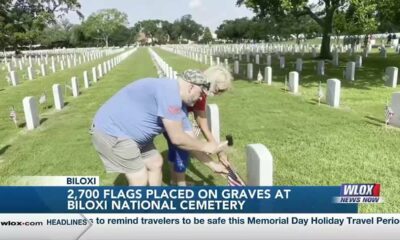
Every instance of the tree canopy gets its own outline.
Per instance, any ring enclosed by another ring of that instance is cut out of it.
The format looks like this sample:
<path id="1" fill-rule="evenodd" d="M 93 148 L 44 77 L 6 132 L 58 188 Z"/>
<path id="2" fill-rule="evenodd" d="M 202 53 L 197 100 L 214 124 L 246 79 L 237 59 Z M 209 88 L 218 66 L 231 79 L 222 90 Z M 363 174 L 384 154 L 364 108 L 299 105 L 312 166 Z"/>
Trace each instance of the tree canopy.
<path id="1" fill-rule="evenodd" d="M 272 16 L 278 19 L 283 19 L 290 16 L 295 17 L 308 16 L 316 22 L 320 27 L 322 35 L 322 41 L 320 55 L 321 58 L 330 58 L 330 40 L 335 28 L 335 24 L 339 24 L 341 20 L 351 21 L 352 24 L 346 24 L 338 27 L 335 29 L 351 33 L 366 33 L 375 31 L 378 27 L 378 23 L 384 19 L 387 21 L 396 22 L 396 13 L 400 10 L 387 10 L 387 7 L 391 6 L 393 7 L 398 5 L 397 0 L 320 0 L 316 1 L 300 0 L 237 0 L 237 5 L 244 5 L 254 11 L 260 19 L 267 18 Z M 334 17 L 339 14 L 343 14 L 338 19 Z"/>
<path id="2" fill-rule="evenodd" d="M 104 42 L 107 48 L 109 44 L 109 39 L 111 35 L 115 33 L 122 28 L 127 27 L 128 23 L 128 18 L 126 13 L 121 12 L 116 9 L 104 9 L 90 15 L 86 21 L 82 24 L 86 37 L 90 37 L 100 39 Z"/>
<path id="3" fill-rule="evenodd" d="M 70 11 L 76 11 L 80 17 L 82 15 L 79 11 L 80 5 L 77 0 L 3 0 L 0 4 L 0 38 L 2 47 L 4 48 L 11 45 L 15 48 L 19 46 L 31 46 L 47 25 L 56 22 L 56 17 L 64 14 Z"/>

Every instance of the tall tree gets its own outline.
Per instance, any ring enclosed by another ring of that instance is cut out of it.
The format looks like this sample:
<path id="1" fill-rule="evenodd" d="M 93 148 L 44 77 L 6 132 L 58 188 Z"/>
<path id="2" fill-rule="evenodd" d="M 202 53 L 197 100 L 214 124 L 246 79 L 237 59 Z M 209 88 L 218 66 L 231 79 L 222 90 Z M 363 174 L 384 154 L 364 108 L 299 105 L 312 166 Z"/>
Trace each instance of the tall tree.
<path id="1" fill-rule="evenodd" d="M 160 20 L 145 20 L 139 22 L 135 24 L 135 28 L 139 30 L 140 33 L 144 34 L 147 39 L 151 39 L 152 44 L 153 43 L 160 43 L 160 44 L 168 42 L 170 37 L 169 33 L 170 25 L 171 24 L 166 21 Z"/>
<path id="2" fill-rule="evenodd" d="M 180 39 L 184 39 L 194 41 L 198 41 L 200 36 L 204 33 L 203 32 L 204 27 L 193 20 L 191 15 L 184 15 L 178 20 L 173 23 L 178 26 L 176 28 L 179 30 L 178 34 Z"/>
<path id="3" fill-rule="evenodd" d="M 204 43 L 211 43 L 213 41 L 213 37 L 211 32 L 209 28 L 207 26 L 204 30 L 203 37 L 202 35 L 201 42 Z"/>
<path id="4" fill-rule="evenodd" d="M 49 23 L 55 23 L 56 16 L 62 15 L 72 10 L 77 12 L 79 16 L 83 15 L 77 10 L 81 7 L 77 0 L 12 0 L 14 1 L 7 0 L 3 0 L 0 4 L 1 17 L 0 20 L 0 31 L 1 32 L 0 38 L 4 39 L 7 45 L 13 45 L 15 49 L 19 45 L 33 45 L 40 34 L 40 33 Z"/>
<path id="5" fill-rule="evenodd" d="M 91 14 L 83 24 L 85 31 L 86 36 L 96 38 L 100 40 L 104 41 L 105 46 L 108 47 L 109 43 L 109 39 L 111 35 L 115 33 L 116 31 L 122 27 L 127 27 L 128 23 L 128 18 L 126 13 L 121 12 L 116 9 L 104 9 L 98 11 L 95 13 Z"/>
<path id="6" fill-rule="evenodd" d="M 371 24 L 374 20 L 375 9 L 377 0 L 319 0 L 315 1 L 301 0 L 237 0 L 237 5 L 245 4 L 245 6 L 253 10 L 259 17 L 264 18 L 270 16 L 274 16 L 279 19 L 289 15 L 298 16 L 308 15 L 321 27 L 322 33 L 322 40 L 320 53 L 320 57 L 328 59 L 331 58 L 330 47 L 330 41 L 334 26 L 334 17 L 338 10 L 346 11 L 350 9 L 356 9 L 355 14 L 359 24 Z M 381 0 L 385 2 L 389 0 Z"/>

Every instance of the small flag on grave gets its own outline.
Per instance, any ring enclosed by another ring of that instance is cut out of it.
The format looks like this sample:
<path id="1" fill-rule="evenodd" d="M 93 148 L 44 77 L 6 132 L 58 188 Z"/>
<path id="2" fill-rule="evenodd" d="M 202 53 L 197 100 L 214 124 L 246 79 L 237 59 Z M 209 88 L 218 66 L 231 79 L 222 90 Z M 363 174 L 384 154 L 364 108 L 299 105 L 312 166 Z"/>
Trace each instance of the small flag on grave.
<path id="1" fill-rule="evenodd" d="M 229 187 L 230 186 L 245 186 L 245 184 L 241 177 L 239 175 L 233 168 L 228 158 L 228 156 L 226 156 L 226 160 L 220 159 L 221 163 L 225 166 L 228 171 L 227 178 Z M 231 135 L 227 135 L 226 138 L 226 139 L 228 142 L 228 146 L 232 146 L 233 144 L 233 138 Z"/>
<path id="2" fill-rule="evenodd" d="M 260 70 L 259 71 L 257 77 L 257 83 L 261 83 L 263 79 L 263 77 Z"/>
<path id="3" fill-rule="evenodd" d="M 10 109 L 10 113 L 9 116 L 10 120 L 12 120 L 16 127 L 17 129 L 18 127 L 18 125 L 17 114 L 13 105 Z"/>
<path id="4" fill-rule="evenodd" d="M 394 111 L 392 109 L 388 104 L 389 103 L 386 103 L 385 110 L 385 124 L 388 125 L 390 124 L 390 122 L 394 115 Z"/>

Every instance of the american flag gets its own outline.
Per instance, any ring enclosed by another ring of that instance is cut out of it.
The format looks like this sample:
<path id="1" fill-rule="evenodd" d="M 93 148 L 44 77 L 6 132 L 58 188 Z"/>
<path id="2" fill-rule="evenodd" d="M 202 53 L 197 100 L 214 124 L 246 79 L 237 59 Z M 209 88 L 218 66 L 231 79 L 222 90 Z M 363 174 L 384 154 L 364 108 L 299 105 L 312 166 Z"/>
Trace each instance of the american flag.
<path id="1" fill-rule="evenodd" d="M 9 113 L 10 120 L 12 120 L 17 128 L 18 125 L 17 114 L 13 105 L 11 108 L 10 115 Z"/>
<path id="2" fill-rule="evenodd" d="M 226 166 L 228 173 L 227 177 L 229 186 L 245 186 L 244 182 L 243 181 L 240 177 L 230 166 Z"/>
<path id="3" fill-rule="evenodd" d="M 394 115 L 394 112 L 390 106 L 386 105 L 385 108 L 385 120 L 386 118 L 385 123 L 387 125 L 389 125 L 390 121 Z"/>
<path id="4" fill-rule="evenodd" d="M 45 92 L 42 92 L 44 93 L 40 96 L 39 100 L 39 104 L 45 106 L 43 107 L 47 108 L 46 104 L 47 106 L 47 97 Z"/>
<path id="5" fill-rule="evenodd" d="M 257 77 L 257 82 L 260 83 L 262 82 L 263 78 L 263 77 L 260 70 L 259 71 Z"/>

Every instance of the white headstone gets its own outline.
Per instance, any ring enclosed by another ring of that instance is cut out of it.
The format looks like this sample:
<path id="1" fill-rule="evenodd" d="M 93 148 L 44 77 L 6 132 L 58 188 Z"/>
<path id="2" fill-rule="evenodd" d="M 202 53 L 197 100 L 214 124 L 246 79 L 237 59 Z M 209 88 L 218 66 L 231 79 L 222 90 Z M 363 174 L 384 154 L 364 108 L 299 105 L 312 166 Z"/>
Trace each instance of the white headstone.
<path id="1" fill-rule="evenodd" d="M 260 58 L 259 54 L 256 54 L 255 58 L 255 62 L 256 64 L 260 64 Z"/>
<path id="2" fill-rule="evenodd" d="M 105 62 L 103 62 L 102 66 L 103 64 L 103 73 L 104 75 L 108 73 L 107 63 Z"/>
<path id="3" fill-rule="evenodd" d="M 273 158 L 270 152 L 264 145 L 260 144 L 250 144 L 246 146 L 247 166 L 247 180 L 248 178 L 247 186 L 273 186 Z"/>
<path id="4" fill-rule="evenodd" d="M 37 104 L 34 98 L 35 97 L 30 96 L 23 98 L 23 106 L 26 123 L 26 126 L 28 130 L 32 130 L 39 126 L 40 122 L 38 111 Z"/>
<path id="5" fill-rule="evenodd" d="M 325 64 L 324 60 L 320 60 L 319 62 L 318 60 L 317 67 L 317 75 L 321 76 L 325 75 Z"/>
<path id="6" fill-rule="evenodd" d="M 92 67 L 92 76 L 93 82 L 97 82 L 97 74 L 96 67 Z"/>
<path id="7" fill-rule="evenodd" d="M 356 56 L 356 66 L 357 68 L 361 68 L 362 66 L 362 56 Z"/>
<path id="8" fill-rule="evenodd" d="M 214 138 L 217 142 L 220 142 L 220 131 L 219 110 L 217 105 L 215 104 L 208 104 L 207 107 L 207 118 L 208 126 Z"/>
<path id="9" fill-rule="evenodd" d="M 283 69 L 285 68 L 285 58 L 286 57 L 282 56 L 280 58 L 280 68 Z"/>
<path id="10" fill-rule="evenodd" d="M 75 77 L 75 76 L 71 78 L 71 84 L 73 98 L 74 96 L 75 98 L 79 96 L 79 89 L 77 77 Z"/>
<path id="11" fill-rule="evenodd" d="M 35 72 L 31 66 L 30 65 L 27 69 L 28 80 L 33 80 L 35 77 Z"/>
<path id="12" fill-rule="evenodd" d="M 102 66 L 101 64 L 98 64 L 98 78 L 102 78 L 103 77 Z"/>
<path id="13" fill-rule="evenodd" d="M 46 69 L 44 64 L 41 64 L 41 74 L 43 77 L 46 76 Z"/>
<path id="14" fill-rule="evenodd" d="M 56 65 L 54 61 L 54 58 L 52 58 L 51 69 L 54 74 L 56 71 Z"/>
<path id="15" fill-rule="evenodd" d="M 254 79 L 253 78 L 253 65 L 252 63 L 248 63 L 247 66 L 247 78 L 250 80 Z"/>
<path id="16" fill-rule="evenodd" d="M 272 67 L 268 66 L 266 68 L 265 66 L 264 75 L 264 81 L 268 84 L 266 85 L 271 85 L 272 83 Z"/>
<path id="17" fill-rule="evenodd" d="M 16 71 L 10 71 L 9 74 L 10 79 L 12 86 L 17 86 L 19 83 L 19 79 L 16 73 Z"/>
<path id="18" fill-rule="evenodd" d="M 60 69 L 63 70 L 64 70 L 64 62 L 62 59 L 60 62 Z"/>
<path id="19" fill-rule="evenodd" d="M 353 81 L 355 80 L 355 62 L 348 62 L 346 66 L 346 70 L 345 74 L 346 80 Z"/>
<path id="20" fill-rule="evenodd" d="M 19 70 L 23 70 L 23 65 L 21 60 L 18 60 L 18 62 Z"/>
<path id="21" fill-rule="evenodd" d="M 337 79 L 328 79 L 327 82 L 327 87 L 326 100 L 327 104 L 335 108 L 338 108 L 340 103 L 341 81 Z"/>
<path id="22" fill-rule="evenodd" d="M 294 71 L 290 72 L 289 73 L 289 91 L 295 94 L 299 93 L 298 92 L 299 86 L 299 76 L 298 72 Z"/>
<path id="23" fill-rule="evenodd" d="M 8 63 L 6 64 L 8 72 L 10 72 L 14 70 L 14 68 L 11 63 Z"/>
<path id="24" fill-rule="evenodd" d="M 390 125 L 397 126 L 395 127 L 400 127 L 400 92 L 396 92 L 392 94 L 392 96 L 391 107 L 394 113 L 393 117 L 390 120 Z"/>
<path id="25" fill-rule="evenodd" d="M 271 55 L 267 55 L 267 66 L 271 66 L 272 62 L 272 60 Z"/>
<path id="26" fill-rule="evenodd" d="M 236 60 L 234 62 L 234 74 L 238 75 L 239 73 L 239 62 L 240 61 Z"/>
<path id="27" fill-rule="evenodd" d="M 88 75 L 87 71 L 85 71 L 83 72 L 84 86 L 85 88 L 89 88 L 90 86 Z"/>
<path id="28" fill-rule="evenodd" d="M 390 87 L 395 88 L 397 87 L 398 75 L 398 68 L 396 67 L 387 67 L 385 71 L 386 77 L 387 81 L 386 79 L 385 85 Z"/>
<path id="29" fill-rule="evenodd" d="M 297 58 L 296 61 L 296 71 L 298 72 L 302 72 L 303 66 L 303 60 L 301 58 Z"/>
<path id="30" fill-rule="evenodd" d="M 58 110 L 62 110 L 62 109 L 64 106 L 63 94 L 61 85 L 59 84 L 54 84 L 52 87 L 54 101 L 55 109 Z"/>
<path id="31" fill-rule="evenodd" d="M 335 66 L 339 66 L 339 54 L 336 50 L 333 54 L 333 65 Z"/>

